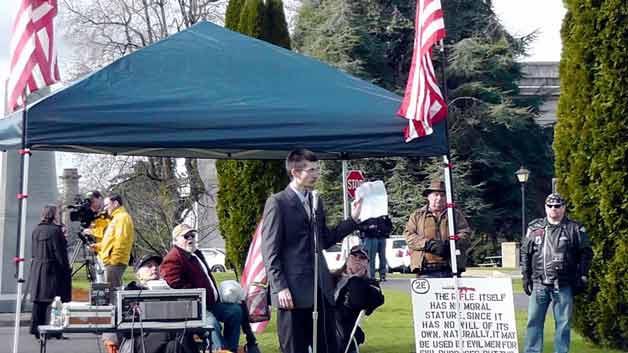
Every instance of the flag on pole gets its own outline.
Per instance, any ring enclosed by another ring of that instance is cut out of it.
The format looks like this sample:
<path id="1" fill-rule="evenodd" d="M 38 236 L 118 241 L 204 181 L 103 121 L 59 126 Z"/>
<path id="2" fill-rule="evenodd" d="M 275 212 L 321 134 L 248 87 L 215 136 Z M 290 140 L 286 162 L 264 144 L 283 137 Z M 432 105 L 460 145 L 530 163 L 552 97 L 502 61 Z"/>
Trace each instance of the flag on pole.
<path id="1" fill-rule="evenodd" d="M 440 0 L 418 0 L 417 5 L 415 23 L 415 37 L 412 61 L 404 97 L 397 114 L 409 120 L 409 126 L 404 129 L 404 138 L 407 143 L 416 138 L 429 135 L 433 132 L 432 126 L 446 118 L 447 110 L 445 101 L 437 83 L 431 58 L 432 46 L 445 37 L 445 31 L 443 15 Z"/>
<path id="2" fill-rule="evenodd" d="M 12 111 L 18 106 L 23 105 L 24 93 L 28 94 L 54 83 L 60 80 L 54 42 L 54 18 L 57 13 L 57 0 L 21 0 L 13 26 L 10 47 L 11 58 L 10 65 L 10 73 L 7 85 L 8 102 L 7 110 Z"/>
<path id="3" fill-rule="evenodd" d="M 263 283 L 267 283 L 267 276 L 262 257 L 261 247 L 262 229 L 262 221 L 261 219 L 254 232 L 252 241 L 249 250 L 241 278 L 241 286 L 247 292 L 253 282 Z M 252 330 L 256 333 L 260 333 L 265 329 L 269 322 L 270 321 L 264 321 L 251 324 Z M 251 311 L 252 307 L 248 309 Z M 263 306 L 265 303 L 261 303 Z"/>

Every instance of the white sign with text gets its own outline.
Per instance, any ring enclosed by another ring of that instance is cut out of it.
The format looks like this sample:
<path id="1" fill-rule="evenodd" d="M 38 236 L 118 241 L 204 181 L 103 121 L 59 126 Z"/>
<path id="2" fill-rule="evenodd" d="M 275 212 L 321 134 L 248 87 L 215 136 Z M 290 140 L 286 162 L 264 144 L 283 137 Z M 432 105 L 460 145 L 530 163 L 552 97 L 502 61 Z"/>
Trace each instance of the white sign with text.
<path id="1" fill-rule="evenodd" d="M 459 278 L 457 291 L 452 278 L 427 278 L 425 279 L 412 279 L 411 285 L 416 353 L 518 353 L 518 348 L 511 278 Z"/>

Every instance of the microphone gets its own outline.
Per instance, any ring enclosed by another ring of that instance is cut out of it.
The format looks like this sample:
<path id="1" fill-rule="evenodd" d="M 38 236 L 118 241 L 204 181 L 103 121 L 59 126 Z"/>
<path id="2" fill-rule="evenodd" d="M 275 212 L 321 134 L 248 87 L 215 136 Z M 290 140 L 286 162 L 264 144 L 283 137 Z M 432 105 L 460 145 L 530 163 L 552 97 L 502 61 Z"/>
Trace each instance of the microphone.
<path id="1" fill-rule="evenodd" d="M 318 203 L 319 193 L 317 190 L 313 190 L 312 193 L 312 213 L 315 217 L 317 211 Z"/>

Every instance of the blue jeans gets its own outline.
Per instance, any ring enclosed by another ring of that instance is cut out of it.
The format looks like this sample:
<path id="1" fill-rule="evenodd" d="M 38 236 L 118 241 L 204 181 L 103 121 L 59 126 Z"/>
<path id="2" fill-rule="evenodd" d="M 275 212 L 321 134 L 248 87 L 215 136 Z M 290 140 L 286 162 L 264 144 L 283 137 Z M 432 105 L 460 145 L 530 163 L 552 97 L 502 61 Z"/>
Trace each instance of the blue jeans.
<path id="1" fill-rule="evenodd" d="M 375 258 L 378 253 L 379 256 L 379 270 L 380 278 L 385 278 L 387 271 L 387 264 L 385 252 L 386 244 L 386 238 L 371 238 L 367 237 L 363 239 L 363 245 L 368 254 L 369 258 L 369 275 L 371 278 L 375 278 Z"/>
<path id="2" fill-rule="evenodd" d="M 240 336 L 240 332 L 242 316 L 242 310 L 240 304 L 226 303 L 215 303 L 208 315 L 207 323 L 213 327 L 212 334 L 212 349 L 225 348 L 233 352 L 237 352 Z M 221 330 L 220 322 L 224 323 L 224 330 Z"/>
<path id="3" fill-rule="evenodd" d="M 545 318 L 547 310 L 551 301 L 555 322 L 555 326 L 554 349 L 555 353 L 566 353 L 569 351 L 570 339 L 570 326 L 573 304 L 573 296 L 571 287 L 564 287 L 557 289 L 539 284 L 535 283 L 534 288 L 529 300 L 528 315 L 528 319 L 524 353 L 541 353 L 543 350 L 543 335 Z"/>

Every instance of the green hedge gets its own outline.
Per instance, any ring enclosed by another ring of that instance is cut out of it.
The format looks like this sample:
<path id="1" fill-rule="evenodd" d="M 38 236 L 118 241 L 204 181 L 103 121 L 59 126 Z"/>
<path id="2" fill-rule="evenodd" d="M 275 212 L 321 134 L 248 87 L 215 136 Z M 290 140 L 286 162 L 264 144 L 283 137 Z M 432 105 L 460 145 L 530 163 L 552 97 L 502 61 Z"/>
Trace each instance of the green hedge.
<path id="1" fill-rule="evenodd" d="M 594 256 L 588 291 L 577 299 L 575 317 L 575 327 L 585 336 L 597 343 L 628 350 L 628 61 L 628 4 L 625 0 L 595 1 L 569 0 L 565 2 L 568 11 L 562 27 L 563 52 L 560 66 L 561 94 L 558 106 L 558 122 L 556 127 L 554 144 L 556 173 L 559 180 L 559 191 L 566 195 L 571 203 L 571 216 L 585 225 L 593 242 Z"/>
<path id="2" fill-rule="evenodd" d="M 268 196 L 283 189 L 288 183 L 286 174 L 283 167 L 283 161 L 240 161 L 225 160 L 216 162 L 216 168 L 218 172 L 218 186 L 217 213 L 219 221 L 219 229 L 226 243 L 227 262 L 236 269 L 237 273 L 241 273 L 245 262 L 249 247 L 255 227 L 262 215 L 265 202 Z"/>

